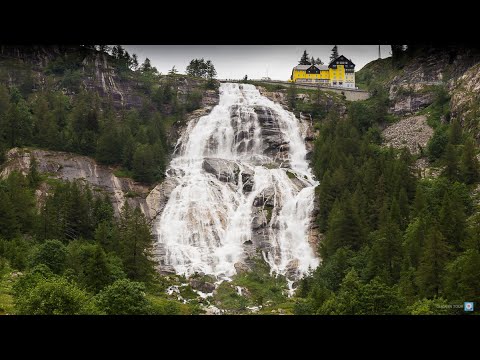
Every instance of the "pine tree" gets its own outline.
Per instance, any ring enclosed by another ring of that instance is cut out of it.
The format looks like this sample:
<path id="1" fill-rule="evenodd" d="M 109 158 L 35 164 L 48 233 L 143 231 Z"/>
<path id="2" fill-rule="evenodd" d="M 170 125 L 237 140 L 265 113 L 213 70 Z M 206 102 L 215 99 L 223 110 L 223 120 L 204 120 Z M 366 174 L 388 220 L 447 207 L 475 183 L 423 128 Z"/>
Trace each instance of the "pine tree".
<path id="1" fill-rule="evenodd" d="M 407 193 L 404 187 L 402 187 L 399 194 L 398 205 L 399 206 L 400 220 L 399 224 L 402 231 L 405 230 L 406 226 L 408 225 L 409 219 L 409 215 L 410 209 L 408 197 Z"/>
<path id="2" fill-rule="evenodd" d="M 442 233 L 447 243 L 454 249 L 458 251 L 466 237 L 466 217 L 463 202 L 459 197 L 455 191 L 447 191 L 444 196 L 439 216 L 439 229 Z"/>
<path id="3" fill-rule="evenodd" d="M 306 50 L 304 50 L 304 52 L 299 62 L 299 65 L 310 65 L 309 55 L 308 54 Z"/>
<path id="4" fill-rule="evenodd" d="M 421 215 L 414 219 L 408 226 L 405 232 L 404 237 L 403 247 L 405 255 L 405 260 L 407 264 L 407 267 L 412 267 L 417 268 L 420 262 L 420 260 L 425 241 L 425 237 L 427 232 L 427 223 L 423 215 Z"/>
<path id="5" fill-rule="evenodd" d="M 323 65 L 324 64 L 322 60 L 321 59 L 317 57 L 316 61 L 315 59 L 315 64 L 318 65 Z"/>
<path id="6" fill-rule="evenodd" d="M 312 56 L 310 60 L 310 64 L 313 65 L 315 65 L 315 60 L 313 56 Z"/>
<path id="7" fill-rule="evenodd" d="M 147 72 L 152 70 L 152 68 L 151 63 L 149 58 L 146 58 L 140 68 L 140 71 L 143 72 Z"/>
<path id="8" fill-rule="evenodd" d="M 336 44 L 332 49 L 332 53 L 330 57 L 330 62 L 331 62 L 338 58 L 339 57 L 338 48 Z"/>
<path id="9" fill-rule="evenodd" d="M 139 208 L 132 209 L 126 202 L 122 210 L 119 226 L 120 254 L 127 274 L 130 279 L 134 280 L 147 282 L 150 281 L 154 273 L 154 263 L 152 259 L 152 253 L 153 239 L 149 224 Z"/>
<path id="10" fill-rule="evenodd" d="M 34 155 L 32 154 L 30 158 L 30 161 L 29 172 L 27 176 L 28 182 L 30 187 L 34 189 L 36 189 L 41 181 L 41 177 L 38 171 L 38 163 Z"/>
<path id="11" fill-rule="evenodd" d="M 458 158 L 456 149 L 450 142 L 446 148 L 444 157 L 445 159 L 445 168 L 442 174 L 452 181 L 458 181 L 459 179 L 460 171 Z"/>
<path id="12" fill-rule="evenodd" d="M 475 144 L 473 139 L 469 138 L 465 143 L 462 153 L 460 161 L 460 174 L 463 181 L 467 184 L 473 184 L 479 181 L 480 177 L 480 165 L 476 155 L 476 149 Z"/>
<path id="13" fill-rule="evenodd" d="M 327 257 L 332 255 L 339 248 L 343 247 L 355 250 L 359 250 L 363 243 L 364 239 L 364 233 L 357 212 L 353 209 L 348 195 L 347 194 L 343 200 L 336 200 L 330 213 L 328 221 L 328 228 L 325 240 L 321 247 L 322 257 Z"/>
<path id="14" fill-rule="evenodd" d="M 132 54 L 132 61 L 131 66 L 134 71 L 136 71 L 137 70 L 139 65 L 138 61 L 138 57 L 136 53 Z"/>
<path id="15" fill-rule="evenodd" d="M 359 313 L 361 306 L 360 294 L 364 285 L 361 282 L 356 271 L 352 268 L 347 274 L 343 280 L 337 297 L 325 302 L 321 309 L 321 314 L 329 314 L 354 315 Z"/>
<path id="16" fill-rule="evenodd" d="M 417 271 L 417 283 L 421 295 L 428 298 L 438 297 L 442 293 L 445 270 L 445 266 L 447 262 L 449 251 L 449 249 L 444 237 L 435 224 L 432 224 L 429 229 L 428 233 L 426 237 L 424 250 L 421 258 L 419 267 Z"/>
<path id="17" fill-rule="evenodd" d="M 460 124 L 459 120 L 454 120 L 450 128 L 449 138 L 449 142 L 453 145 L 458 145 L 462 143 L 462 137 L 463 137 L 461 124 Z"/>
<path id="18" fill-rule="evenodd" d="M 427 210 L 427 201 L 425 193 L 423 187 L 419 185 L 417 185 L 416 190 L 413 207 L 413 216 L 421 216 L 422 213 Z"/>
<path id="19" fill-rule="evenodd" d="M 10 147 L 24 146 L 30 142 L 33 131 L 33 118 L 26 102 L 23 98 L 15 99 L 15 95 L 12 94 L 12 101 L 6 114 L 0 120 L 0 128 L 3 128 L 4 134 Z"/>
<path id="20" fill-rule="evenodd" d="M 480 213 L 477 212 L 468 220 L 469 224 L 468 228 L 467 237 L 461 247 L 466 250 L 471 249 L 478 251 L 480 251 Z"/>
<path id="21" fill-rule="evenodd" d="M 452 263 L 447 267 L 446 284 L 446 291 L 449 298 L 461 301 L 465 301 L 467 299 L 480 299 L 480 254 L 478 250 L 470 249 L 463 253 Z"/>

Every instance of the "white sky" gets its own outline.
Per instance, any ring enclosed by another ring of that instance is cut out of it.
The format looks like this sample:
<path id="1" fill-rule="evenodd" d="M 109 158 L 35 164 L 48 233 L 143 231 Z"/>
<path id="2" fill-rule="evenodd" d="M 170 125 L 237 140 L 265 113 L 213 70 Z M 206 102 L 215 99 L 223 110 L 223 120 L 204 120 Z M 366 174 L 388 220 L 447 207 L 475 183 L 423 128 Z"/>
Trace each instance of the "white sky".
<path id="1" fill-rule="evenodd" d="M 156 67 L 161 73 L 166 74 L 174 65 L 180 73 L 185 73 L 185 68 L 193 58 L 204 58 L 212 61 L 217 71 L 217 79 L 240 79 L 246 75 L 251 79 L 258 79 L 267 75 L 276 80 L 287 80 L 290 76 L 292 68 L 297 64 L 305 48 L 310 56 L 319 57 L 327 64 L 334 45 L 124 45 L 130 54 L 137 53 L 140 64 L 147 56 L 151 61 L 152 65 Z M 338 45 L 339 54 L 344 55 L 356 64 L 355 71 L 359 70 L 369 62 L 378 58 L 378 45 Z M 381 58 L 390 57 L 390 45 L 381 45 Z"/>

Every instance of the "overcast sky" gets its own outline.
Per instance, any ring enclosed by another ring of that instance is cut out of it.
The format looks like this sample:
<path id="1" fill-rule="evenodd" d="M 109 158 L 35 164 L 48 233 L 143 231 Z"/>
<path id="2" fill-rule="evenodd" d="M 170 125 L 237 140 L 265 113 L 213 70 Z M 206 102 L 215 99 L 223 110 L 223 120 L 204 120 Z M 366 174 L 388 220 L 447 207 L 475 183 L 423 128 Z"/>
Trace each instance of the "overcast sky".
<path id="1" fill-rule="evenodd" d="M 222 79 L 240 79 L 246 75 L 251 79 L 257 79 L 267 76 L 277 80 L 287 80 L 290 76 L 292 68 L 297 64 L 305 48 L 310 56 L 319 57 L 324 63 L 328 63 L 333 45 L 124 45 L 130 54 L 134 53 L 138 55 L 140 64 L 147 57 L 151 60 L 152 64 L 163 74 L 167 73 L 174 65 L 180 73 L 185 73 L 185 68 L 193 58 L 204 58 L 212 61 L 217 71 L 217 78 Z M 338 45 L 339 54 L 344 55 L 355 63 L 355 71 L 359 70 L 367 63 L 378 58 L 378 45 Z M 381 58 L 390 57 L 390 45 L 381 45 Z"/>

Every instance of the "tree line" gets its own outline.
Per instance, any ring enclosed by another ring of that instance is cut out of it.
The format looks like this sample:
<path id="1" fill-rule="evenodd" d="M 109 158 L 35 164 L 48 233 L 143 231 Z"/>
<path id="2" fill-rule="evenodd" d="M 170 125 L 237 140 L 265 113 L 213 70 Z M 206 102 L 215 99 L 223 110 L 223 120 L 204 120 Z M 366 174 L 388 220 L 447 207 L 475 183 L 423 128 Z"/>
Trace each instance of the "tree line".
<path id="1" fill-rule="evenodd" d="M 322 65 L 324 64 L 322 60 L 318 57 L 316 59 L 308 54 L 307 50 L 304 50 L 304 51 L 299 61 L 298 65 Z M 332 49 L 331 51 L 330 62 L 334 60 L 339 57 L 338 48 L 336 44 Z"/>
<path id="2" fill-rule="evenodd" d="M 342 120 L 330 112 L 321 124 L 312 163 L 316 175 L 320 182 L 318 193 L 320 207 L 317 220 L 320 231 L 326 235 L 318 249 L 322 264 L 302 281 L 297 294 L 300 298 L 295 307 L 296 314 L 435 314 L 456 313 L 456 309 L 449 309 L 448 304 L 461 304 L 465 301 L 477 301 L 480 297 L 480 240 L 479 214 L 471 193 L 480 180 L 476 147 L 471 135 L 463 131 L 459 123 L 455 122 L 439 127 L 421 156 L 427 155 L 442 170 L 438 177 L 422 178 L 415 164 L 416 158 L 407 150 L 382 147 L 380 125 L 388 121 L 388 96 L 383 90 L 368 100 L 349 104 L 347 118 Z M 439 92 L 432 109 L 449 103 L 443 94 Z"/>
<path id="3" fill-rule="evenodd" d="M 132 208 L 126 203 L 118 219 L 114 218 L 112 205 L 107 195 L 95 192 L 88 186 L 78 181 L 52 183 L 49 195 L 36 207 L 35 191 L 40 179 L 33 160 L 28 176 L 13 171 L 6 179 L 0 181 L 0 274 L 7 268 L 12 268 L 23 273 L 13 286 L 15 314 L 169 314 L 180 312 L 179 303 L 165 299 L 153 303 L 146 294 L 163 294 L 162 282 L 155 270 L 152 254 L 153 238 L 150 225 L 139 208 Z"/>

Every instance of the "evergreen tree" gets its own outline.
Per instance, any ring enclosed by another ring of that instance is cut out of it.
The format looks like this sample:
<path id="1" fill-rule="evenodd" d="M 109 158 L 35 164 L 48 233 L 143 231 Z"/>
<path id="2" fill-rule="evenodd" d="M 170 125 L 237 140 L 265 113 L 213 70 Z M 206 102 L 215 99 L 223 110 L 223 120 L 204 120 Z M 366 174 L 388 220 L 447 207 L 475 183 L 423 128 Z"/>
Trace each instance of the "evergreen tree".
<path id="1" fill-rule="evenodd" d="M 132 59 L 131 66 L 134 71 L 136 71 L 138 68 L 139 67 L 138 58 L 137 54 L 133 53 L 135 54 L 132 54 Z"/>
<path id="2" fill-rule="evenodd" d="M 403 55 L 404 49 L 404 45 L 391 45 L 392 60 L 395 65 L 399 65 L 399 61 Z"/>
<path id="3" fill-rule="evenodd" d="M 413 216 L 421 216 L 426 210 L 427 212 L 427 201 L 426 196 L 424 190 L 422 186 L 418 185 L 416 188 L 416 190 L 413 207 Z"/>
<path id="4" fill-rule="evenodd" d="M 313 65 L 315 65 L 315 60 L 313 56 L 312 56 L 310 60 L 310 64 Z"/>
<path id="5" fill-rule="evenodd" d="M 463 181 L 467 184 L 473 184 L 479 181 L 480 177 L 480 165 L 476 155 L 476 150 L 473 138 L 472 140 L 470 137 L 465 143 L 462 153 L 460 161 L 460 174 Z"/>
<path id="6" fill-rule="evenodd" d="M 461 247 L 466 250 L 470 249 L 480 251 L 480 213 L 475 213 L 468 221 L 467 237 Z"/>
<path id="7" fill-rule="evenodd" d="M 446 150 L 447 145 L 449 141 L 447 132 L 445 127 L 438 127 L 435 131 L 432 137 L 429 141 L 427 145 L 427 151 L 430 161 L 434 161 L 442 157 Z"/>
<path id="8" fill-rule="evenodd" d="M 449 138 L 449 142 L 453 145 L 458 145 L 462 143 L 462 137 L 463 137 L 461 124 L 460 124 L 459 120 L 454 120 L 451 125 L 450 129 Z"/>
<path id="9" fill-rule="evenodd" d="M 310 65 L 309 55 L 308 54 L 306 50 L 304 50 L 304 52 L 299 62 L 299 65 Z"/>
<path id="10" fill-rule="evenodd" d="M 417 273 L 417 282 L 420 292 L 424 297 L 431 298 L 438 296 L 442 293 L 445 269 L 449 252 L 449 249 L 442 234 L 438 229 L 436 225 L 432 224 L 429 229 L 425 241 L 425 245 Z"/>
<path id="11" fill-rule="evenodd" d="M 57 140 L 58 132 L 58 126 L 55 120 L 54 115 L 50 109 L 48 101 L 47 96 L 40 93 L 33 105 L 33 112 L 34 132 L 35 142 L 39 145 L 43 147 L 51 148 L 55 148 Z"/>
<path id="12" fill-rule="evenodd" d="M 450 142 L 446 148 L 444 157 L 445 159 L 445 168 L 443 172 L 443 175 L 452 181 L 458 181 L 460 176 L 460 171 L 458 158 L 456 149 Z"/>
<path id="13" fill-rule="evenodd" d="M 359 309 L 355 314 L 362 315 L 397 315 L 403 313 L 404 305 L 404 300 L 400 297 L 396 286 L 391 287 L 380 280 L 380 278 L 376 277 L 368 283 L 364 285 L 359 293 Z"/>
<path id="14" fill-rule="evenodd" d="M 108 262 L 106 255 L 102 247 L 97 244 L 86 243 L 78 241 L 74 241 L 68 245 L 68 261 L 70 268 L 74 270 L 76 276 L 77 282 L 90 292 L 96 293 L 110 283 L 110 276 Z"/>
<path id="15" fill-rule="evenodd" d="M 420 260 L 425 241 L 425 237 L 428 229 L 426 220 L 425 220 L 424 216 L 419 216 L 412 221 L 408 226 L 405 232 L 403 246 L 406 260 L 408 267 L 412 267 L 417 268 L 420 262 Z"/>
<path id="16" fill-rule="evenodd" d="M 324 303 L 319 312 L 320 314 L 331 315 L 353 315 L 358 314 L 362 305 L 360 302 L 360 293 L 364 285 L 361 282 L 355 269 L 351 269 L 346 275 L 342 282 L 338 295 L 329 299 Z"/>
<path id="17" fill-rule="evenodd" d="M 151 63 L 150 59 L 148 58 L 146 58 L 140 68 L 140 71 L 143 72 L 148 72 L 152 70 L 153 69 Z"/>
<path id="18" fill-rule="evenodd" d="M 324 64 L 322 60 L 321 59 L 317 57 L 317 58 L 314 63 L 317 65 L 322 65 Z"/>
<path id="19" fill-rule="evenodd" d="M 458 251 L 460 248 L 466 237 L 466 217 L 463 203 L 455 191 L 447 191 L 444 196 L 439 216 L 439 228 L 443 235 L 447 243 L 453 249 Z"/>
<path id="20" fill-rule="evenodd" d="M 38 163 L 34 155 L 32 154 L 30 158 L 29 172 L 27 176 L 28 182 L 30 187 L 34 189 L 36 189 L 41 181 L 41 177 L 38 171 Z"/>
<path id="21" fill-rule="evenodd" d="M 0 120 L 1 121 L 0 126 L 3 130 L 7 143 L 10 147 L 14 147 L 27 145 L 31 141 L 33 130 L 33 118 L 26 102 L 22 97 L 17 100 L 13 100 L 16 96 L 12 94 L 12 101 L 6 113 Z"/>
<path id="22" fill-rule="evenodd" d="M 470 249 L 460 255 L 447 267 L 446 282 L 446 289 L 449 299 L 464 301 L 468 299 L 480 299 L 480 254 L 478 250 Z"/>
<path id="23" fill-rule="evenodd" d="M 139 208 L 132 209 L 126 202 L 122 210 L 119 226 L 119 236 L 121 257 L 127 274 L 130 279 L 138 281 L 144 281 L 149 282 L 154 273 L 154 263 L 151 258 L 151 253 L 153 244 L 153 240 L 149 224 Z"/>
<path id="24" fill-rule="evenodd" d="M 328 228 L 325 240 L 321 245 L 321 252 L 323 258 L 330 256 L 339 248 L 344 247 L 356 250 L 360 249 L 363 242 L 363 231 L 357 214 L 352 208 L 350 199 L 346 199 L 344 200 L 336 200 L 330 213 L 328 223 Z"/>
<path id="25" fill-rule="evenodd" d="M 132 167 L 134 179 L 141 182 L 148 183 L 152 183 L 156 179 L 157 169 L 156 170 L 155 156 L 152 150 L 151 146 L 142 144 L 137 147 L 133 156 L 132 163 Z"/>
<path id="26" fill-rule="evenodd" d="M 332 53 L 330 57 L 330 62 L 331 62 L 338 58 L 339 57 L 338 48 L 336 44 L 332 49 Z"/>

